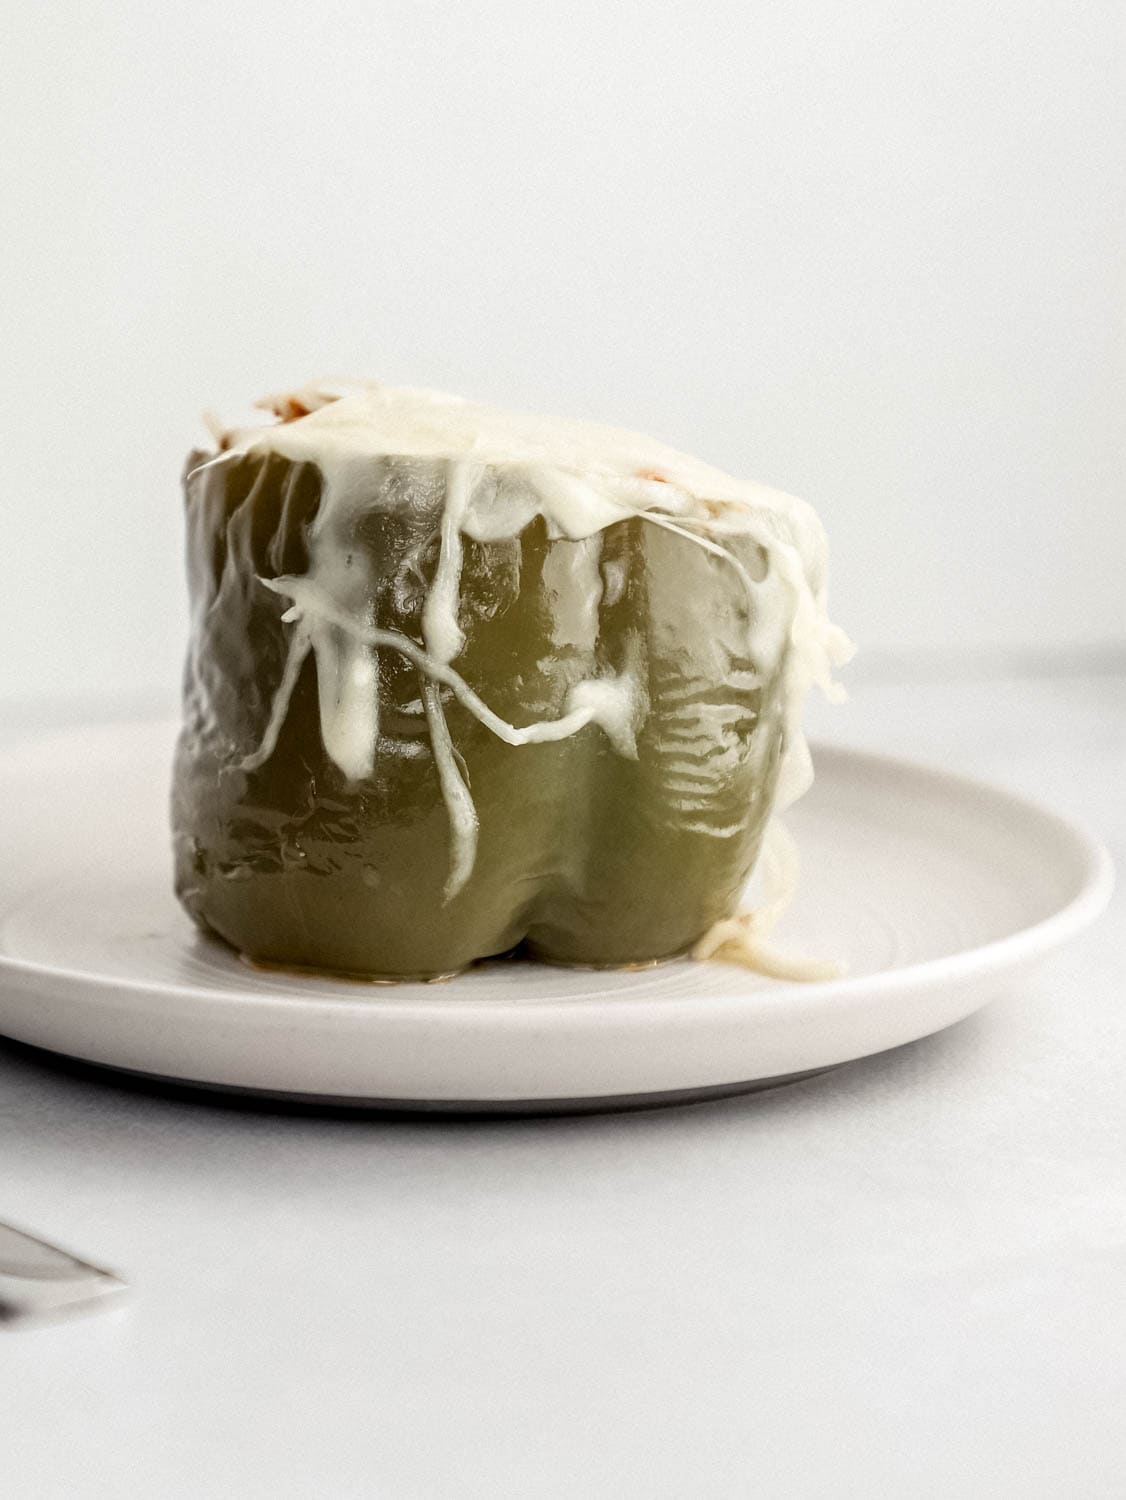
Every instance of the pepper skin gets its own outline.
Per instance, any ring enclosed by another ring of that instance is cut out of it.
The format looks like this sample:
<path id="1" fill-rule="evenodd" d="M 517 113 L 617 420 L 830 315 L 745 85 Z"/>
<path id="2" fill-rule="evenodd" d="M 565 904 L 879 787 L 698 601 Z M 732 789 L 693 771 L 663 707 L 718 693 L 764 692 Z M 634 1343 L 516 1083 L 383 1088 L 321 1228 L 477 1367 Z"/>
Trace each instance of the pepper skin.
<path id="1" fill-rule="evenodd" d="M 371 775 L 349 780 L 323 748 L 315 656 L 306 656 L 273 752 L 254 770 L 243 766 L 263 740 L 293 627 L 282 619 L 289 603 L 260 581 L 307 571 L 307 535 L 321 498 L 321 471 L 276 454 L 247 452 L 207 467 L 193 454 L 185 479 L 192 638 L 184 683 L 184 722 L 174 765 L 173 815 L 176 893 L 195 921 L 254 961 L 382 979 L 431 978 L 517 948 L 556 964 L 606 966 L 645 963 L 681 954 L 740 901 L 771 807 L 783 744 L 783 654 L 764 676 L 748 653 L 753 599 L 729 561 L 637 516 L 612 525 L 585 541 L 551 540 L 541 518 L 508 540 L 464 543 L 458 622 L 466 641 L 452 666 L 496 713 L 515 725 L 559 717 L 576 682 L 627 671 L 637 682 L 634 759 L 595 722 L 559 741 L 509 746 L 443 688 L 446 721 L 480 820 L 473 874 L 448 900 L 452 832 L 422 707 L 420 669 L 394 650 L 379 649 L 380 737 Z M 355 530 L 371 579 L 369 622 L 421 642 L 421 610 L 437 561 L 446 468 L 427 457 L 372 460 L 372 499 Z M 770 564 L 757 542 L 737 536 L 726 547 L 756 579 Z"/>

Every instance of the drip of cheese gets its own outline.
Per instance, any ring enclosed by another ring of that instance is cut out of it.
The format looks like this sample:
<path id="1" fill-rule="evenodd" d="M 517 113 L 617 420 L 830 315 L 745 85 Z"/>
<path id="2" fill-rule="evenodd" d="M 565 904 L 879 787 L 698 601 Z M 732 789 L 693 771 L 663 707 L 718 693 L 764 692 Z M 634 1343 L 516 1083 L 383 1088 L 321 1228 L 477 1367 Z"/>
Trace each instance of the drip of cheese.
<path id="1" fill-rule="evenodd" d="M 475 859 L 479 822 L 471 794 L 458 765 L 440 696 L 440 688 L 434 680 L 424 677 L 421 687 L 434 758 L 450 824 L 453 855 L 444 894 L 446 901 L 451 900 L 465 884 L 471 875 Z"/>
<path id="2" fill-rule="evenodd" d="M 458 620 L 463 538 L 486 542 L 516 537 L 538 516 L 552 539 L 586 543 L 617 522 L 637 516 L 726 561 L 751 597 L 749 654 L 765 680 L 782 669 L 784 752 L 776 806 L 785 807 L 808 786 L 812 772 L 800 724 L 801 703 L 813 683 L 834 700 L 841 695 L 831 673 L 853 653 L 849 641 L 828 619 L 825 596 L 826 540 L 812 507 L 795 497 L 733 477 L 642 435 L 591 424 L 505 412 L 438 392 L 360 384 L 347 393 L 317 385 L 262 402 L 282 419 L 273 426 L 222 431 L 214 465 L 246 452 L 272 453 L 319 468 L 322 498 L 308 537 L 309 565 L 306 575 L 261 580 L 291 603 L 283 619 L 292 625 L 289 653 L 262 742 L 242 764 L 251 770 L 272 755 L 301 666 L 311 650 L 316 658 L 322 738 L 329 757 L 353 780 L 370 776 L 379 746 L 378 650 L 393 649 L 418 668 L 434 759 L 451 829 L 451 869 L 445 897 L 452 899 L 472 875 L 478 819 L 449 737 L 439 689 L 444 686 L 491 731 L 512 745 L 564 738 L 593 723 L 600 726 L 617 752 L 632 757 L 643 694 L 628 672 L 575 683 L 558 719 L 517 727 L 499 718 L 452 667 L 465 642 Z M 373 458 L 424 457 L 445 461 L 445 489 L 438 561 L 422 611 L 422 646 L 400 632 L 377 629 L 372 618 L 370 574 L 356 537 L 358 524 L 375 506 L 370 479 Z M 764 576 L 757 580 L 723 540 L 734 536 L 752 539 L 768 560 Z M 763 947 L 761 919 L 752 944 L 740 919 L 744 960 L 777 973 L 784 964 Z M 593 587 L 599 587 L 598 551 L 582 555 Z M 735 932 L 701 944 L 728 957 Z"/>
<path id="3" fill-rule="evenodd" d="M 768 826 L 759 861 L 759 867 L 765 899 L 761 906 L 737 913 L 716 923 L 693 948 L 692 956 L 699 960 L 713 959 L 742 966 L 769 977 L 805 982 L 826 981 L 842 977 L 846 971 L 840 962 L 787 953 L 774 945 L 770 939 L 775 927 L 791 903 L 798 884 L 800 864 L 796 843 L 778 816 L 773 816 Z"/>

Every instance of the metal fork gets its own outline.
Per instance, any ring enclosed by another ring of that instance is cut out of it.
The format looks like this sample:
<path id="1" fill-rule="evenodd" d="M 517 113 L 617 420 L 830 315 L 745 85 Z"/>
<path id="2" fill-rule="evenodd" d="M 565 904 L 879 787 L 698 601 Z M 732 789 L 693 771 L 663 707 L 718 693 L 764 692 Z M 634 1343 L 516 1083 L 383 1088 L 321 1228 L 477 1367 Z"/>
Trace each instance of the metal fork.
<path id="1" fill-rule="evenodd" d="M 127 1285 L 114 1274 L 9 1225 L 0 1223 L 0 1323 L 12 1324 L 108 1306 L 127 1291 Z"/>

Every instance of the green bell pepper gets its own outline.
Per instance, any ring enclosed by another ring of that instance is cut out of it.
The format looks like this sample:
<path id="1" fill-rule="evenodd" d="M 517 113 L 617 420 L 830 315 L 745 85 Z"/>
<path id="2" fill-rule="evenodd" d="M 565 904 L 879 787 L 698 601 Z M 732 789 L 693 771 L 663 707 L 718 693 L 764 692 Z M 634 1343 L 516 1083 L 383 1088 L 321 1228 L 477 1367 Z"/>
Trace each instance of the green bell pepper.
<path id="1" fill-rule="evenodd" d="M 430 672 L 425 613 L 439 564 L 449 468 L 437 458 L 376 458 L 341 568 L 354 568 L 349 620 L 324 605 L 311 646 L 310 599 L 301 593 L 324 482 L 318 465 L 252 449 L 209 463 L 193 454 L 185 480 L 192 633 L 172 794 L 176 893 L 195 921 L 253 961 L 382 979 L 435 978 L 517 948 L 552 964 L 602 966 L 639 965 L 681 954 L 737 906 L 760 846 L 784 751 L 786 647 L 765 663 L 752 657 L 755 597 L 744 580 L 763 578 L 772 563 L 751 535 L 725 536 L 723 556 L 644 516 L 628 516 L 581 540 L 553 537 L 539 516 L 514 535 L 481 541 L 464 536 L 454 616 L 462 649 Z M 489 716 L 508 728 L 582 723 L 559 738 L 506 743 Z M 377 700 L 378 725 L 366 757 L 349 694 Z"/>

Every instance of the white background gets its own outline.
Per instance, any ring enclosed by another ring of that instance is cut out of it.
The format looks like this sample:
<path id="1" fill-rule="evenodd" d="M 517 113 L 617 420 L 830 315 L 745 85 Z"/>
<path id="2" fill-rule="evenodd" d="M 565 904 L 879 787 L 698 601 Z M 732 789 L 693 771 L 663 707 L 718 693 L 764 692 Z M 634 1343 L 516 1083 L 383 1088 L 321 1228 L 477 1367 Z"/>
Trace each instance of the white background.
<path id="1" fill-rule="evenodd" d="M 1008 652 L 1049 660 L 1126 645 L 1124 461 L 1126 454 L 1126 193 L 1124 189 L 1126 10 L 1118 0 L 794 1 L 782 4 L 411 4 L 401 0 L 56 4 L 5 8 L 2 73 L 2 481 L 0 496 L 0 695 L 174 692 L 184 626 L 178 474 L 203 406 L 236 411 L 251 397 L 316 373 L 353 372 L 640 426 L 733 469 L 805 494 L 821 508 L 835 545 L 835 612 L 874 659 L 921 650 L 930 663 Z"/>

